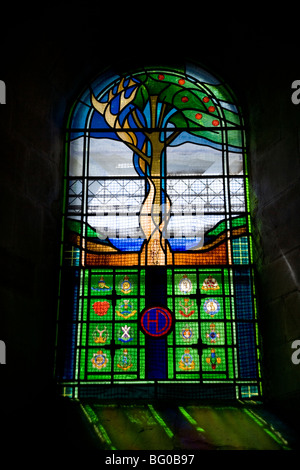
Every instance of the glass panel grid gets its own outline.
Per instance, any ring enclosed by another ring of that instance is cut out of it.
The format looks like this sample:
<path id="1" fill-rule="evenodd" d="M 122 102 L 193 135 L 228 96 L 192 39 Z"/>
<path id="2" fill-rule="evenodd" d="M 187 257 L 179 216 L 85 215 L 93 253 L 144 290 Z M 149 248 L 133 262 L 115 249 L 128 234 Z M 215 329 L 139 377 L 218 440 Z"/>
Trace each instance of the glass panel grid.
<path id="1" fill-rule="evenodd" d="M 86 91 L 73 107 L 67 137 L 66 203 L 62 247 L 62 290 L 61 314 L 64 318 L 61 336 L 66 335 L 61 348 L 67 351 L 59 374 L 67 395 L 74 386 L 74 393 L 80 394 L 81 385 L 100 383 L 104 385 L 154 383 L 149 374 L 149 361 L 164 362 L 155 381 L 163 383 L 232 384 L 237 397 L 253 396 L 260 392 L 259 342 L 253 277 L 251 227 L 244 135 L 240 110 L 234 103 L 228 103 L 232 98 L 224 84 L 206 84 L 187 74 L 183 71 L 140 71 L 130 77 L 112 77 L 110 94 L 94 81 L 94 99 Z M 166 282 L 161 293 L 153 293 L 172 314 L 172 327 L 167 336 L 153 344 L 141 328 L 141 314 L 151 303 L 152 293 L 149 283 L 157 288 L 157 283 L 150 281 L 149 266 L 162 265 L 166 271 Z M 151 89 L 156 90 L 162 102 L 158 106 L 151 96 Z M 141 82 L 147 91 L 142 93 L 135 89 Z M 153 147 L 160 155 L 160 160 L 155 161 Z M 125 101 L 116 98 L 122 90 Z M 135 101 L 131 102 L 134 90 L 138 91 Z M 102 104 L 110 100 L 105 112 Z M 120 109 L 127 100 L 130 106 Z M 118 116 L 118 122 L 111 117 Z"/>

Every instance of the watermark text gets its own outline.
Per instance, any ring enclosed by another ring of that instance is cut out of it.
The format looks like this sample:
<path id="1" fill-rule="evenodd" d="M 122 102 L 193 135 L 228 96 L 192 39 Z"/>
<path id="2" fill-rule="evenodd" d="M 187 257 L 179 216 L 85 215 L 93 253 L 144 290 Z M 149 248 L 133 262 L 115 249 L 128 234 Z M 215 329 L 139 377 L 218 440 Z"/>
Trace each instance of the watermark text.
<path id="1" fill-rule="evenodd" d="M 6 364 L 6 346 L 4 341 L 0 340 L 0 364 Z"/>
<path id="2" fill-rule="evenodd" d="M 300 102 L 300 80 L 294 80 L 291 86 L 292 90 L 294 90 L 292 93 L 291 98 L 292 102 L 294 105 L 298 105 Z"/>
<path id="3" fill-rule="evenodd" d="M 0 104 L 6 104 L 6 86 L 4 81 L 2 80 L 0 80 Z"/>
<path id="4" fill-rule="evenodd" d="M 294 340 L 291 346 L 293 350 L 294 348 L 295 350 L 292 354 L 291 359 L 293 363 L 293 364 L 297 365 L 300 364 L 300 340 Z"/>

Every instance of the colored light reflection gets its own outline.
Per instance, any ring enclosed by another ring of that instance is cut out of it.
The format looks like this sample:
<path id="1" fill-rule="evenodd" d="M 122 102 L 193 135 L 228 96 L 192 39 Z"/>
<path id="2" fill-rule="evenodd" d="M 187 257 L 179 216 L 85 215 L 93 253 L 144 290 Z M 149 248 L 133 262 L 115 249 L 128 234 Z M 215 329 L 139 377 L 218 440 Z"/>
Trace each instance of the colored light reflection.
<path id="1" fill-rule="evenodd" d="M 243 406 L 199 406 L 187 405 L 183 406 L 169 405 L 164 406 L 149 404 L 142 405 L 92 404 L 81 404 L 81 408 L 87 418 L 103 449 L 118 450 L 172 450 L 181 449 L 224 450 L 289 450 L 288 442 L 280 432 L 271 424 L 261 417 L 258 412 Z"/>

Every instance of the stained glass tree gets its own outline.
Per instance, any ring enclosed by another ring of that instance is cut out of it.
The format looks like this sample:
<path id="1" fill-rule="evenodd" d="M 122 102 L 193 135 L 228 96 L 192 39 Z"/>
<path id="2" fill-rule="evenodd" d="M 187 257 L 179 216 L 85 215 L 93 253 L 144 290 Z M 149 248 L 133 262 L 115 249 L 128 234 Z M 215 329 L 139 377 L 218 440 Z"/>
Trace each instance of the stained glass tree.
<path id="1" fill-rule="evenodd" d="M 60 320 L 57 375 L 64 393 L 73 397 L 108 396 L 124 397 L 124 391 L 132 396 L 162 396 L 236 398 L 256 396 L 260 393 L 259 356 L 256 301 L 253 280 L 249 194 L 244 128 L 238 103 L 225 83 L 196 64 L 186 63 L 175 68 L 147 66 L 120 74 L 111 68 L 104 71 L 81 91 L 71 109 L 66 130 L 66 142 L 64 235 L 62 239 L 62 266 L 60 296 Z"/>
<path id="2" fill-rule="evenodd" d="M 137 73 L 113 83 L 105 92 L 105 96 L 97 97 L 91 92 L 91 101 L 93 106 L 104 119 L 107 125 L 114 130 L 119 139 L 133 151 L 135 167 L 138 174 L 147 178 L 148 184 L 148 192 L 140 212 L 140 226 L 144 233 L 146 241 L 143 248 L 147 265 L 165 265 L 170 248 L 164 234 L 170 217 L 171 202 L 165 190 L 164 179 L 165 175 L 164 164 L 167 148 L 176 139 L 180 138 L 182 143 L 197 139 L 205 138 L 206 145 L 220 144 L 225 141 L 222 136 L 222 128 L 239 125 L 239 118 L 237 113 L 230 109 L 230 101 L 227 94 L 221 85 L 208 87 L 185 74 L 181 75 L 163 71 L 153 73 L 149 72 Z M 230 145 L 230 136 L 226 143 Z M 222 99 L 222 106 L 218 102 Z M 226 102 L 228 107 L 223 107 Z"/>

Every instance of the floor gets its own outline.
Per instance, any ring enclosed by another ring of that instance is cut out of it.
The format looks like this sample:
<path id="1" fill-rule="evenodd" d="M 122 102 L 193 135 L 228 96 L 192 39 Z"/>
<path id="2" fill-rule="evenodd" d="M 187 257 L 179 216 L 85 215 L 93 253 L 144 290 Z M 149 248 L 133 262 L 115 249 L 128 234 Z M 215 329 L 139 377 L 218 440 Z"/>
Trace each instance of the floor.
<path id="1" fill-rule="evenodd" d="M 240 403 L 236 406 L 218 406 L 191 404 L 144 403 L 140 404 L 94 403 L 96 402 L 79 403 L 80 409 L 89 425 L 97 447 L 104 450 L 162 450 L 171 451 L 183 449 L 188 450 L 293 450 L 297 445 L 295 437 L 285 425 L 259 405 L 251 403 L 247 404 Z"/>
<path id="2" fill-rule="evenodd" d="M 93 451 L 101 451 L 97 458 L 98 464 L 107 454 L 137 451 L 162 451 L 166 453 L 190 451 L 202 459 L 204 455 L 215 462 L 219 455 L 232 459 L 232 452 L 204 453 L 200 451 L 240 451 L 266 451 L 277 450 L 276 461 L 280 456 L 284 456 L 284 466 L 289 457 L 295 455 L 290 450 L 300 450 L 299 426 L 297 432 L 260 404 L 240 402 L 229 405 L 182 402 L 143 401 L 135 402 L 104 402 L 93 400 L 82 401 L 59 398 L 46 401 L 43 396 L 30 401 L 18 400 L 13 405 L 1 407 L 1 452 L 13 448 L 17 451 L 12 454 L 15 458 L 36 455 L 57 459 L 58 455 L 65 458 L 69 463 L 71 458 L 75 462 L 79 455 L 89 458 L 95 455 Z M 240 454 L 234 453 L 239 461 Z M 298 420 L 293 416 L 293 424 Z M 250 456 L 251 452 L 243 455 Z"/>

